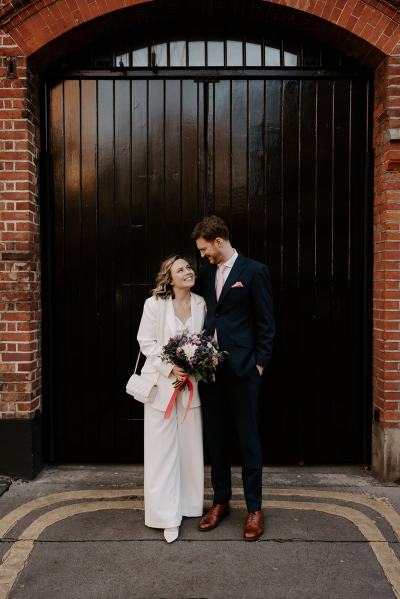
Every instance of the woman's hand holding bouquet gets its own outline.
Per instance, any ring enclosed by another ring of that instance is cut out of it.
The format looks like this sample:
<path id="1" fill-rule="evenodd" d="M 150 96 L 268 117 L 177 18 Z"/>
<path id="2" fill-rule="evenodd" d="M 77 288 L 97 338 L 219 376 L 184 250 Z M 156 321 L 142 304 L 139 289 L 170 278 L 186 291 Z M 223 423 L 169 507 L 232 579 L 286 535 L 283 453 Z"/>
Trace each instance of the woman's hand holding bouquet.
<path id="1" fill-rule="evenodd" d="M 215 372 L 218 366 L 224 359 L 227 353 L 224 351 L 219 351 L 217 344 L 208 336 L 203 333 L 194 334 L 184 331 L 182 334 L 172 337 L 162 350 L 161 357 L 164 361 L 174 365 L 173 372 L 177 378 L 173 384 L 175 391 L 170 401 L 164 416 L 168 419 L 171 412 L 179 391 L 188 388 L 190 392 L 189 400 L 186 408 L 185 417 L 188 411 L 193 395 L 193 385 L 190 379 L 191 376 L 197 381 L 201 380 L 207 383 L 215 381 Z"/>

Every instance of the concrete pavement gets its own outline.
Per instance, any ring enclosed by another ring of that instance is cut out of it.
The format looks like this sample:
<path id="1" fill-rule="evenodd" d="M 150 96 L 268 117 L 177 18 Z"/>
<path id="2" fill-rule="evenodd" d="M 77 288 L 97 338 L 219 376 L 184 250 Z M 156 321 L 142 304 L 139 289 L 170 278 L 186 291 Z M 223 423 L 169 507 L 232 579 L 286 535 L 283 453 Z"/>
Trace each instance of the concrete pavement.
<path id="1" fill-rule="evenodd" d="M 264 504 L 266 516 L 265 535 L 256 543 L 246 543 L 241 538 L 245 512 L 239 469 L 235 467 L 233 476 L 234 492 L 232 514 L 214 531 L 203 533 L 197 530 L 198 519 L 185 519 L 181 527 L 179 540 L 171 545 L 166 544 L 160 531 L 146 528 L 143 523 L 143 468 L 135 466 L 64 465 L 60 467 L 48 467 L 33 481 L 13 480 L 0 498 L 0 599 L 127 599 L 134 598 L 167 599 L 261 598 L 267 599 L 400 599 L 400 487 L 396 484 L 382 484 L 361 467 L 268 467 L 264 469 Z M 211 497 L 209 474 L 207 470 L 206 501 L 210 505 Z"/>

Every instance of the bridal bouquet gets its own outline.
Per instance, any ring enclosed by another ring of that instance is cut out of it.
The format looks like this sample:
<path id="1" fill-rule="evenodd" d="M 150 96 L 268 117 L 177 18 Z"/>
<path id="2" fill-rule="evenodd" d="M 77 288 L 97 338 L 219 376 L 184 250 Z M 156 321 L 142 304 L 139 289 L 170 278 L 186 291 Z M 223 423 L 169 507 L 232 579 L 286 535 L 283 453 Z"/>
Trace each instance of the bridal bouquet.
<path id="1" fill-rule="evenodd" d="M 211 382 L 215 381 L 215 371 L 217 367 L 223 360 L 227 352 L 219 350 L 215 342 L 208 336 L 203 333 L 195 334 L 184 331 L 183 333 L 172 337 L 166 345 L 162 348 L 161 357 L 162 360 L 184 369 L 187 374 L 182 381 L 175 380 L 173 384 L 175 389 L 163 417 L 167 420 L 171 414 L 179 392 L 187 387 L 189 391 L 189 397 L 186 408 L 184 419 L 186 418 L 193 398 L 193 384 L 189 377 L 193 377 L 197 381 Z"/>
<path id="2" fill-rule="evenodd" d="M 219 351 L 217 344 L 208 336 L 203 333 L 195 334 L 184 331 L 183 333 L 172 337 L 166 345 L 162 348 L 161 359 L 164 361 L 183 368 L 188 375 L 193 377 L 197 381 L 201 380 L 207 383 L 215 381 L 215 370 L 225 357 L 227 352 L 223 351 Z M 174 387 L 180 385 L 180 381 L 174 381 Z"/>

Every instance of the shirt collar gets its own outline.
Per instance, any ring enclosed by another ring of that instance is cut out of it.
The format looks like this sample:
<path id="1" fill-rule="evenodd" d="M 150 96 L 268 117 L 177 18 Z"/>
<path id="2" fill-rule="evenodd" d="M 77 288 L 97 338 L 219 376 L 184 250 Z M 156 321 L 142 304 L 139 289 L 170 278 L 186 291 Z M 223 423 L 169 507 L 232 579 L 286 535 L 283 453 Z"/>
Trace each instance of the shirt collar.
<path id="1" fill-rule="evenodd" d="M 236 250 L 234 248 L 234 253 L 230 259 L 224 263 L 223 264 L 225 267 L 232 268 L 233 265 L 235 261 L 238 256 L 238 254 Z"/>

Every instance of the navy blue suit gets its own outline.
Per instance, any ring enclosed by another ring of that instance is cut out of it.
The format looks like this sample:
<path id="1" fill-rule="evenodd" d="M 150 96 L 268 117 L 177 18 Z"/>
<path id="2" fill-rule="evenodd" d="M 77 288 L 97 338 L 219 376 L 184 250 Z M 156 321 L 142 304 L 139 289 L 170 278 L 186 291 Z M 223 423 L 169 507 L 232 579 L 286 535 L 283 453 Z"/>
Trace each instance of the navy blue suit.
<path id="1" fill-rule="evenodd" d="M 239 255 L 235 261 L 217 301 L 215 287 L 216 265 L 207 264 L 200 270 L 194 291 L 204 297 L 207 307 L 205 330 L 211 336 L 216 329 L 220 349 L 228 351 L 228 356 L 218 371 L 215 384 L 199 384 L 207 444 L 209 450 L 215 503 L 226 503 L 231 498 L 231 470 L 226 429 L 227 411 L 232 414 L 239 437 L 241 450 L 243 484 L 248 511 L 261 510 L 262 488 L 262 455 L 257 424 L 257 407 L 260 376 L 256 364 L 267 367 L 271 356 L 273 336 L 275 331 L 269 273 L 264 264 Z"/>

